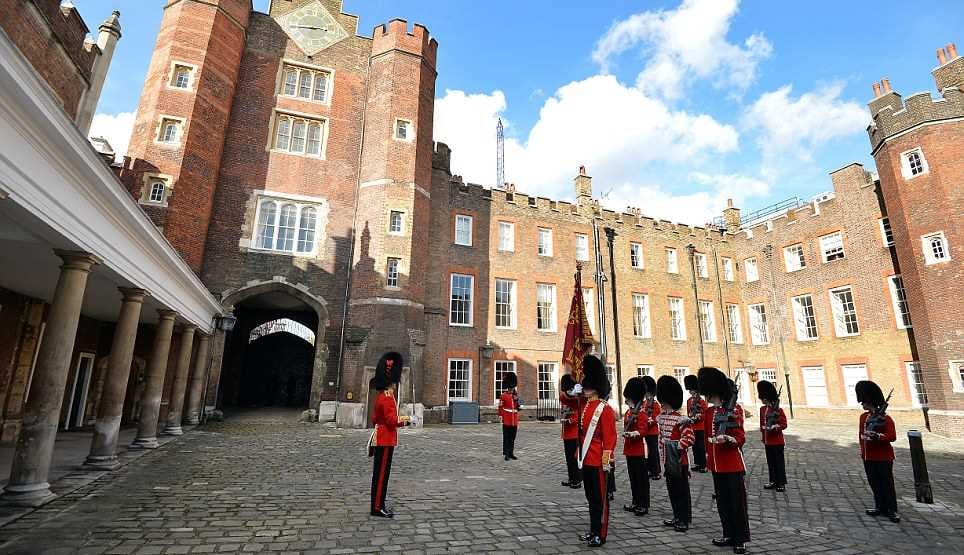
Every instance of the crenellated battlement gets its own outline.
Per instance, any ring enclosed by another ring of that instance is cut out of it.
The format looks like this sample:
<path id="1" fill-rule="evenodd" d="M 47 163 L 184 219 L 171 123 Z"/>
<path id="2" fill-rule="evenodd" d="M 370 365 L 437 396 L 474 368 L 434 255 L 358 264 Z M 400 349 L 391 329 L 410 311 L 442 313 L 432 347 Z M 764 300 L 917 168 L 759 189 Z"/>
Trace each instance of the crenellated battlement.
<path id="1" fill-rule="evenodd" d="M 873 153 L 889 138 L 922 124 L 964 117 L 964 58 L 958 56 L 956 48 L 952 43 L 946 47 L 938 50 L 938 60 L 940 65 L 932 71 L 941 97 L 934 100 L 930 92 L 920 92 L 903 99 L 900 94 L 892 90 L 888 78 L 873 84 L 874 97 L 868 104 L 873 120 L 867 129 Z"/>
<path id="2" fill-rule="evenodd" d="M 436 64 L 438 44 L 436 40 L 430 36 L 428 29 L 421 24 L 415 23 L 410 32 L 407 20 L 396 18 L 385 24 L 376 26 L 373 31 L 372 57 L 394 50 L 405 52 L 422 58 L 434 69 Z"/>

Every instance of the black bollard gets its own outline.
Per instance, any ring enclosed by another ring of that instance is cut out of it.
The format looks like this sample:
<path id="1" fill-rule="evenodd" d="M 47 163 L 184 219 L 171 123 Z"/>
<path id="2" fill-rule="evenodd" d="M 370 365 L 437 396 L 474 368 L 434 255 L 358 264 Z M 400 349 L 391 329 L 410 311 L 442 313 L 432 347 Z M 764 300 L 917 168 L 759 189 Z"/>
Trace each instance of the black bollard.
<path id="1" fill-rule="evenodd" d="M 908 436 L 915 483 L 916 501 L 933 505 L 933 495 L 926 464 L 926 460 L 922 442 L 922 435 L 920 431 L 916 430 L 909 430 Z"/>

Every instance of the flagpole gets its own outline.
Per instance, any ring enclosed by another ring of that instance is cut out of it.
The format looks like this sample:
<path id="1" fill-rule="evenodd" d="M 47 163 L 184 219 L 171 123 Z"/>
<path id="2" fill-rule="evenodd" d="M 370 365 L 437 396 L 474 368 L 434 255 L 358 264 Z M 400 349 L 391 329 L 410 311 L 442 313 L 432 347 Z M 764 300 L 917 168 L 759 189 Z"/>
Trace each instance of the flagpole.
<path id="1" fill-rule="evenodd" d="M 597 290 L 598 318 L 599 351 L 601 360 L 605 367 L 607 360 L 607 346 L 605 322 L 605 294 L 604 285 L 606 281 L 606 277 L 604 273 L 600 245 L 599 232 L 595 216 L 592 221 L 594 241 L 595 259 L 596 270 L 594 278 Z"/>

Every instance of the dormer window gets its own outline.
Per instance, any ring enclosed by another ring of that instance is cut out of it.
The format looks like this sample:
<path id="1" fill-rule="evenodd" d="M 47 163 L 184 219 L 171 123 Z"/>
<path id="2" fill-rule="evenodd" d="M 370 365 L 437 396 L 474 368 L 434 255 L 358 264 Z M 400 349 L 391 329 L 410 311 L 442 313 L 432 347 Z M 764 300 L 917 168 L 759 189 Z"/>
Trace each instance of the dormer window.
<path id="1" fill-rule="evenodd" d="M 190 89 L 191 85 L 194 68 L 188 65 L 184 64 L 175 63 L 171 74 L 170 87 L 180 89 Z"/>
<path id="2" fill-rule="evenodd" d="M 901 165 L 902 173 L 905 179 L 910 179 L 922 174 L 927 173 L 928 169 L 927 163 L 920 148 L 918 148 L 902 153 L 901 158 Z"/>
<path id="3" fill-rule="evenodd" d="M 148 201 L 151 203 L 159 204 L 163 202 L 165 197 L 165 192 L 166 186 L 163 181 L 152 181 Z"/>
<path id="4" fill-rule="evenodd" d="M 181 130 L 183 122 L 180 118 L 162 117 L 159 127 L 157 138 L 157 142 L 165 144 L 174 145 L 180 142 Z"/>
<path id="5" fill-rule="evenodd" d="M 158 206 L 161 207 L 167 206 L 170 194 L 170 177 L 154 174 L 145 174 L 143 177 L 143 186 L 139 202 L 144 205 Z"/>

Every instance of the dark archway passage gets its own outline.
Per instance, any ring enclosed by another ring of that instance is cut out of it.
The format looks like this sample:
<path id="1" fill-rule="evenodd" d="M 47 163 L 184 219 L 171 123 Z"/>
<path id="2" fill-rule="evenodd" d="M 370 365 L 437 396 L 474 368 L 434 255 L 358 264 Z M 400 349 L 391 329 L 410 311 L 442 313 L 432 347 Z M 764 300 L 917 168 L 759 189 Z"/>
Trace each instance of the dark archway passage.
<path id="1" fill-rule="evenodd" d="M 247 347 L 237 384 L 237 405 L 243 407 L 261 407 L 265 406 L 288 407 L 307 407 L 310 393 L 314 347 L 301 338 L 286 332 L 269 334 L 252 342 Z"/>

